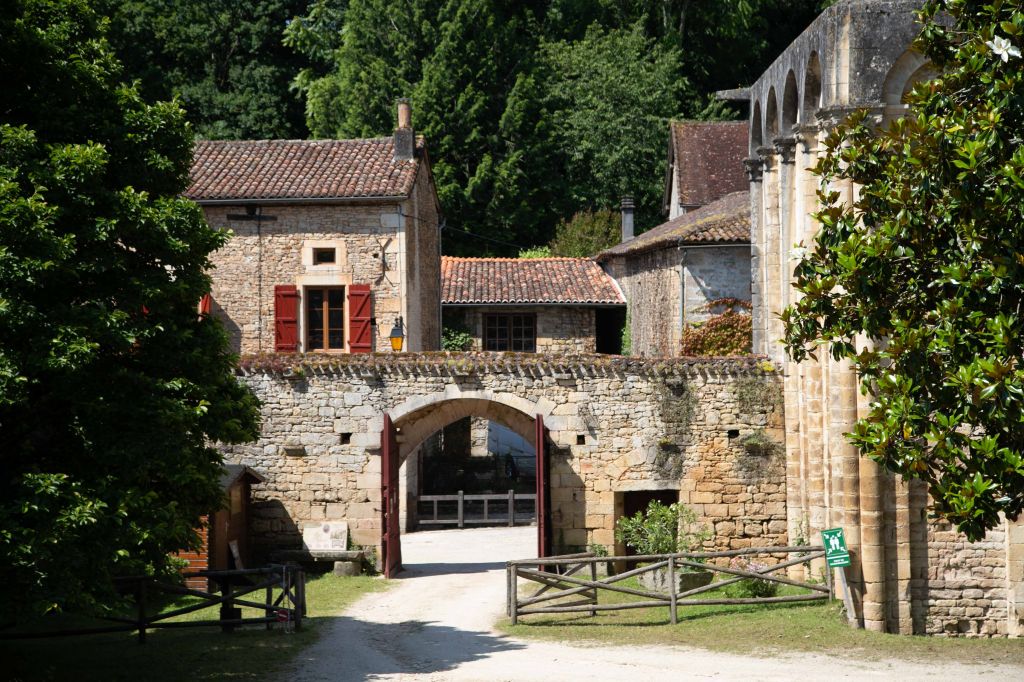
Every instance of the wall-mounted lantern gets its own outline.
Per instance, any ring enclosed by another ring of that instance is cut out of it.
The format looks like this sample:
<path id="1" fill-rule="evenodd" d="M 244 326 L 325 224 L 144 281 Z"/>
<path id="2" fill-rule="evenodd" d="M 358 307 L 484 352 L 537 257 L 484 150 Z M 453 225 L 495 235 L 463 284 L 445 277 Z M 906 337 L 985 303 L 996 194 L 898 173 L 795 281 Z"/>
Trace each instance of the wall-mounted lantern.
<path id="1" fill-rule="evenodd" d="M 402 317 L 398 316 L 390 334 L 390 341 L 392 350 L 399 353 L 402 349 L 404 340 L 404 329 Z"/>

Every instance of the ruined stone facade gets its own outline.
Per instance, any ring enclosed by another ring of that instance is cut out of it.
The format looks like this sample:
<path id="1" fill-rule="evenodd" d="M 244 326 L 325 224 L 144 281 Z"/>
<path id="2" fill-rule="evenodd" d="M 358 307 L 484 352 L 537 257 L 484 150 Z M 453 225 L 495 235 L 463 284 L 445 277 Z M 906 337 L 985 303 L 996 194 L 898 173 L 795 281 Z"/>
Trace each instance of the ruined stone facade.
<path id="1" fill-rule="evenodd" d="M 822 150 L 822 139 L 851 111 L 866 107 L 881 125 L 906 111 L 901 98 L 913 83 L 933 73 L 921 55 L 908 48 L 918 31 L 913 13 L 921 4 L 914 0 L 844 0 L 829 8 L 788 48 L 750 88 L 750 153 L 754 342 L 754 352 L 766 354 L 784 371 L 789 532 L 806 527 L 814 537 L 823 528 L 843 526 L 855 562 L 849 570 L 859 618 L 868 629 L 891 632 L 978 635 L 1020 635 L 1024 630 L 1024 520 L 993 531 L 983 543 L 968 543 L 957 532 L 927 519 L 928 496 L 919 483 L 909 483 L 886 472 L 859 453 L 843 436 L 866 411 L 868 398 L 859 394 L 857 377 L 849 365 L 823 357 L 798 364 L 787 362 L 780 341 L 784 331 L 777 314 L 791 301 L 794 260 L 788 254 L 795 244 L 811 244 L 818 227 L 810 215 L 816 203 L 817 178 L 809 172 Z M 846 181 L 831 188 L 853 202 L 859 188 Z"/>
<path id="2" fill-rule="evenodd" d="M 482 354 L 408 354 L 389 356 L 308 356 L 305 363 L 292 368 L 293 359 L 257 358 L 242 361 L 244 380 L 262 401 L 263 428 L 258 443 L 225 447 L 226 459 L 251 466 L 267 478 L 254 489 L 254 542 L 263 551 L 299 543 L 302 524 L 325 520 L 348 520 L 354 544 L 377 546 L 380 542 L 380 449 L 383 414 L 388 412 L 399 429 L 400 456 L 408 462 L 425 440 L 445 426 L 469 416 L 498 421 L 532 442 L 535 416 L 541 415 L 548 430 L 553 534 L 556 551 L 577 549 L 593 542 L 615 550 L 614 523 L 629 491 L 674 490 L 717 532 L 712 546 L 723 548 L 786 543 L 785 475 L 781 441 L 783 436 L 777 377 L 753 359 L 746 361 L 694 360 L 649 361 L 594 355 L 545 356 L 486 353 Z M 415 466 L 403 468 L 409 494 L 403 498 L 403 508 L 415 489 Z"/>

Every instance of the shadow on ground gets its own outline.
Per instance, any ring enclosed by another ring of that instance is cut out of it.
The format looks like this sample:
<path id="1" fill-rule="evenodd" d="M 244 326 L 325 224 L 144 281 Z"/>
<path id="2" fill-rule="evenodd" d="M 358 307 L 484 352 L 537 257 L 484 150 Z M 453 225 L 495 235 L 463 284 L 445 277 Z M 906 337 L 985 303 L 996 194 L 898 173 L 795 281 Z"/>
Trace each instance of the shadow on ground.
<path id="1" fill-rule="evenodd" d="M 346 670 L 333 670 L 330 679 L 372 680 L 389 675 L 444 673 L 465 664 L 503 652 L 524 649 L 524 644 L 491 633 L 470 631 L 418 620 L 395 623 L 379 623 L 362 621 L 346 616 L 333 618 L 334 635 L 340 643 L 347 640 L 371 643 L 371 646 L 351 651 L 347 657 Z M 339 659 L 335 653 L 322 659 L 307 649 L 300 657 L 303 672 L 316 671 L 317 679 L 329 672 L 320 666 L 335 665 Z"/>
<path id="2" fill-rule="evenodd" d="M 403 569 L 397 576 L 398 580 L 432 575 L 455 574 L 466 574 L 477 573 L 495 570 L 504 570 L 507 565 L 503 562 L 483 562 L 479 563 L 426 563 L 404 564 Z"/>

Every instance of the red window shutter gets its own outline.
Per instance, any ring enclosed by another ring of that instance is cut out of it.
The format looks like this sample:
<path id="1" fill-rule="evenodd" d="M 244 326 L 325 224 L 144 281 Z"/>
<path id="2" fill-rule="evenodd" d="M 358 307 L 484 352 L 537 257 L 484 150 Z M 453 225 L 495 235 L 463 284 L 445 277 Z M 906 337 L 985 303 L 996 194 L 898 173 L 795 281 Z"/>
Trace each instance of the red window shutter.
<path id="1" fill-rule="evenodd" d="M 349 345 L 351 353 L 372 353 L 372 296 L 369 285 L 359 284 L 353 284 L 348 287 L 349 309 Z"/>
<path id="2" fill-rule="evenodd" d="M 276 285 L 275 290 L 275 352 L 298 352 L 298 294 L 297 287 L 293 285 Z"/>
<path id="3" fill-rule="evenodd" d="M 212 296 L 208 293 L 203 295 L 200 301 L 199 306 L 199 312 L 200 316 L 207 316 L 211 314 L 212 308 Z"/>

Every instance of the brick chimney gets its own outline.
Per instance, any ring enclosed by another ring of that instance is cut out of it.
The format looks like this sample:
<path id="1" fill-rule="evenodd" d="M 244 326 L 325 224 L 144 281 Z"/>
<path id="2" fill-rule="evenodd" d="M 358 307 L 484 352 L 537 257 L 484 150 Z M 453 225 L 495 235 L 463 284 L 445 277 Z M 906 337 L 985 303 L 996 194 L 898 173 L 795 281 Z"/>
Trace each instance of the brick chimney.
<path id="1" fill-rule="evenodd" d="M 622 197 L 621 204 L 621 241 L 626 242 L 634 238 L 634 212 L 635 204 L 632 196 L 627 195 Z"/>
<path id="2" fill-rule="evenodd" d="M 411 107 L 409 98 L 399 98 L 397 102 L 397 109 L 398 123 L 394 133 L 394 160 L 413 160 L 415 150 L 415 135 L 411 123 Z"/>

